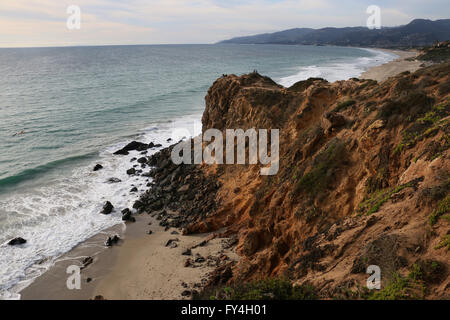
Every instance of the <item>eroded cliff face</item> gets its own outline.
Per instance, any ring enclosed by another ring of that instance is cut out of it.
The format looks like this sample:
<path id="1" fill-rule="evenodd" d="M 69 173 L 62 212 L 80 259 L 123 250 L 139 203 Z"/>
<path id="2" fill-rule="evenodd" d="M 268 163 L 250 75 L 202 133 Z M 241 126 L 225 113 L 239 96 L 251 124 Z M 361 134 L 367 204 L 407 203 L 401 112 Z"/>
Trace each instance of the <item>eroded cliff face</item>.
<path id="1" fill-rule="evenodd" d="M 423 68 L 414 74 L 404 73 L 379 84 L 372 80 L 351 80 L 332 83 L 319 79 L 310 79 L 285 88 L 256 73 L 242 76 L 225 76 L 217 80 L 208 91 L 202 129 L 280 129 L 280 170 L 276 176 L 260 176 L 260 165 L 201 165 L 205 176 L 217 177 L 220 182 L 216 195 L 216 209 L 201 221 L 190 225 L 186 232 L 224 231 L 228 234 L 236 234 L 239 242 L 237 249 L 242 258 L 227 274 L 227 282 L 277 277 L 288 278 L 299 284 L 310 283 L 318 289 L 320 297 L 358 297 L 367 280 L 366 269 L 369 265 L 380 265 L 384 286 L 401 274 L 405 276 L 415 268 L 422 267 L 422 276 L 415 277 L 426 290 L 411 286 L 404 295 L 418 294 L 430 298 L 448 297 L 449 281 L 449 169 L 450 63 Z"/>

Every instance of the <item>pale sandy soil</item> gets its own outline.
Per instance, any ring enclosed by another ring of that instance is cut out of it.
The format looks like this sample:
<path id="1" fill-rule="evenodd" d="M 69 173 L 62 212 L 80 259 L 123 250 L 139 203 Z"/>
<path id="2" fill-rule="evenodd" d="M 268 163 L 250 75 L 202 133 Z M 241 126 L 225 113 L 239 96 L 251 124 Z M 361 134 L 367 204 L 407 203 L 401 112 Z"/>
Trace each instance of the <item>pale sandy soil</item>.
<path id="1" fill-rule="evenodd" d="M 163 231 L 159 226 L 153 235 L 127 240 L 120 249 L 116 263 L 108 276 L 101 280 L 95 291 L 95 295 L 100 295 L 109 300 L 122 299 L 140 300 L 145 299 L 170 300 L 182 298 L 181 292 L 187 289 L 181 284 L 185 283 L 190 290 L 195 289 L 195 284 L 200 284 L 209 272 L 215 270 L 206 263 L 198 264 L 194 267 L 184 267 L 184 263 L 188 258 L 195 259 L 195 255 L 199 254 L 206 259 L 210 256 L 217 256 L 220 251 L 236 260 L 236 255 L 228 250 L 222 250 L 221 239 L 217 238 L 209 241 L 207 245 L 193 249 L 191 258 L 180 254 L 185 250 L 194 246 L 209 238 L 209 234 L 186 236 Z M 170 239 L 179 239 L 178 247 L 172 249 L 165 246 Z"/>
<path id="2" fill-rule="evenodd" d="M 387 51 L 393 53 L 400 57 L 395 60 L 390 62 L 376 67 L 371 68 L 360 76 L 361 79 L 371 79 L 379 81 L 383 81 L 402 72 L 407 71 L 414 72 L 420 68 L 422 62 L 418 61 L 410 61 L 404 60 L 410 58 L 414 57 L 419 53 L 416 51 L 406 51 L 394 50 L 380 49 L 378 50 Z"/>
<path id="3" fill-rule="evenodd" d="M 199 253 L 205 260 L 209 256 L 219 256 L 222 252 L 232 259 L 238 259 L 237 255 L 232 251 L 222 249 L 222 239 L 218 238 L 210 240 L 205 246 L 193 249 L 191 258 L 181 254 L 184 250 L 211 238 L 212 234 L 204 234 L 188 236 L 183 236 L 179 230 L 171 229 L 165 232 L 156 219 L 144 214 L 136 217 L 137 223 L 129 224 L 124 232 L 120 232 L 121 226 L 108 230 L 87 241 L 64 256 L 48 271 L 21 292 L 22 299 L 27 300 L 64 300 L 69 299 L 82 300 L 91 299 L 99 295 L 109 300 L 120 299 L 146 300 L 173 299 L 183 299 L 181 293 L 186 289 L 193 290 L 195 284 L 200 284 L 214 268 L 207 263 L 195 264 L 196 267 L 183 267 L 187 258 L 195 259 L 195 254 Z M 68 290 L 66 284 L 67 277 L 66 268 L 70 265 L 81 265 L 82 258 L 91 255 L 94 259 L 93 263 L 81 271 L 81 290 Z M 124 240 L 114 247 L 105 249 L 103 243 L 106 237 L 119 232 Z M 177 248 L 166 247 L 167 240 L 179 238 Z M 146 233 L 150 230 L 154 231 L 150 236 Z M 172 234 L 173 230 L 180 234 Z M 93 280 L 87 282 L 88 277 Z"/>

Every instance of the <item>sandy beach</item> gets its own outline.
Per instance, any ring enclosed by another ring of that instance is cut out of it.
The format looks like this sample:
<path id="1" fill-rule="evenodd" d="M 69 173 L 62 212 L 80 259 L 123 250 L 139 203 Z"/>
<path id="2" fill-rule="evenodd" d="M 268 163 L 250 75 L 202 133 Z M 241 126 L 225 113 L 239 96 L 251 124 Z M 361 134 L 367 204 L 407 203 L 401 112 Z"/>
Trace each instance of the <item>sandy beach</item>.
<path id="1" fill-rule="evenodd" d="M 165 300 L 188 299 L 192 296 L 186 294 L 198 289 L 206 279 L 208 273 L 214 270 L 218 258 L 228 261 L 238 259 L 237 255 L 230 249 L 223 249 L 223 238 L 214 238 L 214 234 L 201 234 L 189 236 L 181 236 L 181 231 L 172 228 L 168 230 L 159 226 L 157 219 L 147 214 L 136 215 L 136 223 L 127 224 L 126 230 L 121 225 L 105 231 L 81 244 L 59 259 L 57 263 L 49 270 L 21 292 L 21 300 L 88 300 L 99 296 L 108 300 Z M 69 265 L 83 266 L 82 260 L 87 257 L 93 257 L 93 262 L 81 270 L 81 290 L 69 290 L 65 284 L 69 275 L 65 272 Z M 107 249 L 104 245 L 104 241 L 107 235 L 120 234 L 121 240 L 118 244 Z M 205 245 L 192 249 L 192 255 L 188 256 L 181 254 L 186 250 L 207 241 Z M 187 259 L 193 261 L 189 267 L 184 267 Z M 166 246 L 169 240 L 176 244 Z M 147 234 L 150 229 L 153 234 Z"/>
<path id="2" fill-rule="evenodd" d="M 377 49 L 378 50 L 389 52 L 400 57 L 395 60 L 382 65 L 371 68 L 360 76 L 361 79 L 371 79 L 379 81 L 383 81 L 402 72 L 407 71 L 414 72 L 420 68 L 423 62 L 417 61 L 410 61 L 406 59 L 410 58 L 414 58 L 419 53 L 416 51 L 403 51 L 399 50 Z"/>

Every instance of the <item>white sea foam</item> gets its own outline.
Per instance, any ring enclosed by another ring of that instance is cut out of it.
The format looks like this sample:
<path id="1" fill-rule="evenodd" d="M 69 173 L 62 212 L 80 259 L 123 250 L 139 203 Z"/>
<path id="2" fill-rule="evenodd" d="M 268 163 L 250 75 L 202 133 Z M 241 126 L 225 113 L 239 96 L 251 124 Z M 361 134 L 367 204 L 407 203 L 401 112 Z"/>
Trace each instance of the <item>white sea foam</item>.
<path id="1" fill-rule="evenodd" d="M 357 58 L 351 61 L 347 61 L 336 63 L 331 63 L 318 66 L 314 65 L 302 67 L 299 67 L 297 72 L 292 75 L 278 79 L 278 83 L 286 87 L 289 87 L 299 81 L 305 80 L 312 77 L 317 77 L 325 79 L 331 82 L 339 80 L 346 80 L 355 77 L 359 77 L 360 75 L 371 67 L 381 65 L 396 59 L 398 56 L 394 54 L 373 49 L 363 49 L 375 55 L 371 57 L 363 57 Z"/>
<path id="2" fill-rule="evenodd" d="M 172 143 L 168 141 L 175 129 L 186 128 L 189 136 L 198 135 L 201 131 L 201 115 L 196 115 L 153 126 L 141 131 L 138 137 L 108 147 L 100 153 L 99 158 L 86 166 L 73 169 L 72 173 L 66 177 L 62 177 L 53 183 L 24 193 L 15 193 L 0 201 L 0 208 L 6 212 L 7 222 L 2 223 L 0 251 L 0 299 L 20 299 L 20 290 L 30 284 L 32 280 L 50 268 L 59 256 L 67 252 L 81 242 L 108 228 L 121 223 L 121 211 L 125 208 L 130 208 L 141 193 L 147 189 L 146 185 L 152 179 L 140 176 L 128 176 L 125 171 L 138 163 L 129 161 L 134 157 L 143 157 L 138 151 L 132 151 L 128 156 L 113 156 L 113 152 L 119 149 L 132 140 L 162 144 L 164 148 Z M 104 201 L 111 201 L 116 209 L 108 216 L 100 214 Z M 19 236 L 28 240 L 25 245 L 12 247 L 7 245 L 7 240 Z M 96 172 L 91 171 L 97 162 L 105 168 Z M 111 177 L 123 180 L 119 183 L 105 183 Z M 139 189 L 139 193 L 129 193 L 134 185 Z M 148 155 L 154 154 L 156 150 L 149 149 Z M 147 167 L 144 172 L 151 169 Z"/>

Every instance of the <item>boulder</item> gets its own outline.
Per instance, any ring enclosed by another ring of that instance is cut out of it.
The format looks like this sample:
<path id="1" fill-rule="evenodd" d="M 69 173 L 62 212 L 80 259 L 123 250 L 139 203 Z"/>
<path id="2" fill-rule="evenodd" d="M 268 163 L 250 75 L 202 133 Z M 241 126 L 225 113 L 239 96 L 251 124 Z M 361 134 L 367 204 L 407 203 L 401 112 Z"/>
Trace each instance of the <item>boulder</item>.
<path id="1" fill-rule="evenodd" d="M 147 162 L 147 158 L 146 157 L 142 157 L 138 159 L 137 162 L 143 164 Z"/>
<path id="2" fill-rule="evenodd" d="M 192 294 L 193 293 L 189 290 L 185 290 L 180 294 L 184 297 L 191 296 Z"/>
<path id="3" fill-rule="evenodd" d="M 125 221 L 131 221 L 132 219 L 131 220 L 132 216 L 132 213 L 130 209 L 126 208 L 127 209 L 122 210 L 122 220 Z"/>
<path id="4" fill-rule="evenodd" d="M 167 247 L 174 248 L 178 246 L 177 243 L 177 242 L 181 241 L 177 238 L 173 239 L 168 240 L 165 246 Z"/>
<path id="5" fill-rule="evenodd" d="M 193 263 L 191 259 L 187 259 L 184 264 L 184 267 L 191 267 Z"/>
<path id="6" fill-rule="evenodd" d="M 195 256 L 195 260 L 193 260 L 197 263 L 202 263 L 206 261 L 206 259 L 199 254 L 197 253 Z"/>
<path id="7" fill-rule="evenodd" d="M 158 211 L 162 209 L 163 209 L 164 205 L 164 204 L 161 200 L 157 200 L 159 201 L 156 201 L 150 205 L 150 208 L 154 211 Z"/>
<path id="8" fill-rule="evenodd" d="M 94 262 L 92 261 L 94 261 L 92 257 L 87 257 L 83 259 L 82 262 L 82 269 L 86 268 L 88 266 Z"/>
<path id="9" fill-rule="evenodd" d="M 144 203 L 142 201 L 138 200 L 133 204 L 133 208 L 138 210 L 139 209 L 143 207 L 144 205 Z"/>
<path id="10" fill-rule="evenodd" d="M 135 168 L 132 168 L 128 169 L 126 173 L 129 175 L 133 175 L 136 174 L 136 169 Z"/>
<path id="11" fill-rule="evenodd" d="M 99 170 L 103 169 L 103 166 L 99 164 L 96 164 L 93 170 L 95 173 L 95 171 L 99 171 Z"/>
<path id="12" fill-rule="evenodd" d="M 135 151 L 133 150 L 139 151 L 143 151 L 147 149 L 148 149 L 148 145 L 140 142 L 134 141 L 132 141 L 123 148 L 115 152 L 114 155 L 128 155 L 129 153 L 129 151 Z"/>
<path id="13" fill-rule="evenodd" d="M 181 253 L 183 254 L 181 255 L 190 256 L 192 255 L 192 250 L 188 248 L 189 249 L 187 249 Z"/>
<path id="14" fill-rule="evenodd" d="M 127 151 L 122 149 L 120 150 L 119 150 L 115 152 L 114 151 L 114 155 L 127 155 L 130 153 Z"/>
<path id="15" fill-rule="evenodd" d="M 107 201 L 103 206 L 103 208 L 101 212 L 102 214 L 106 215 L 111 214 L 114 208 L 114 206 L 110 203 L 112 202 Z"/>
<path id="16" fill-rule="evenodd" d="M 28 241 L 20 237 L 18 237 L 13 239 L 8 242 L 8 245 L 13 246 L 25 244 Z"/>
<path id="17" fill-rule="evenodd" d="M 106 246 L 110 247 L 114 245 L 115 244 L 117 244 L 120 239 L 121 238 L 117 235 L 115 235 L 111 237 L 108 237 L 105 243 Z"/>

